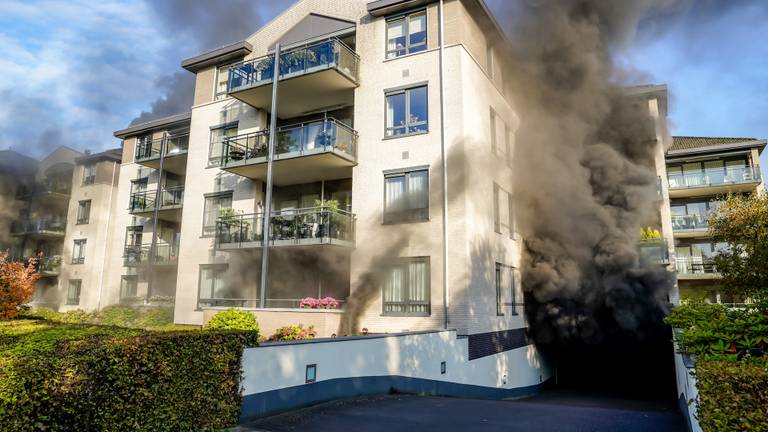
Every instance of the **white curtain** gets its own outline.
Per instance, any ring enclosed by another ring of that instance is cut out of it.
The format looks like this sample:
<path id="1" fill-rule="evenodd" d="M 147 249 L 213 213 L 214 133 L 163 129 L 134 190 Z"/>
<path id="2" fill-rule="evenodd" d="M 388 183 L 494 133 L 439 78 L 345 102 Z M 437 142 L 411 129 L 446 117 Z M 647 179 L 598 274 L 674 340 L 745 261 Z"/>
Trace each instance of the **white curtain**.
<path id="1" fill-rule="evenodd" d="M 409 18 L 409 34 L 413 35 L 413 34 L 425 31 L 426 29 L 426 18 L 425 14 L 421 14 L 417 15 L 414 15 Z"/>
<path id="2" fill-rule="evenodd" d="M 428 198 L 427 187 L 428 176 L 426 171 L 420 171 L 416 172 L 409 173 L 408 189 L 410 209 L 422 209 L 427 207 Z"/>
<path id="3" fill-rule="evenodd" d="M 403 301 L 403 273 L 404 269 L 400 266 L 393 266 L 391 269 L 385 283 L 384 296 L 384 303 L 398 303 Z M 397 305 L 389 305 L 384 309 L 387 311 L 402 311 L 402 307 Z"/>
<path id="4" fill-rule="evenodd" d="M 388 22 L 387 27 L 387 35 L 388 41 L 387 50 L 392 51 L 398 49 L 404 48 L 405 24 L 405 19 L 398 19 L 400 20 L 392 21 Z"/>
<path id="5" fill-rule="evenodd" d="M 405 187 L 405 176 L 399 176 L 397 177 L 391 177 L 386 179 L 385 197 L 386 199 L 386 208 L 387 212 L 395 212 L 402 211 L 405 203 L 403 203 Z"/>

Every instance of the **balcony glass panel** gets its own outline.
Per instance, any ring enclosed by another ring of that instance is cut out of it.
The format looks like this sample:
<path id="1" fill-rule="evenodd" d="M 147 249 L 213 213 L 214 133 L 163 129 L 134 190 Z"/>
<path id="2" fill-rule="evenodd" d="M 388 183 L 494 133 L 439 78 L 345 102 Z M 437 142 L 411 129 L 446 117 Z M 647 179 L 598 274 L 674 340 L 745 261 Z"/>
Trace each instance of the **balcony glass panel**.
<path id="1" fill-rule="evenodd" d="M 56 218 L 54 219 L 38 219 L 27 222 L 14 222 L 11 227 L 11 233 L 19 235 L 22 234 L 36 234 L 51 233 L 63 235 L 65 233 L 66 225 L 66 220 L 62 218 Z"/>
<path id="2" fill-rule="evenodd" d="M 695 230 L 708 230 L 708 220 L 709 216 L 706 214 L 687 214 L 685 215 L 672 215 L 672 227 L 674 231 Z"/>
<path id="3" fill-rule="evenodd" d="M 134 192 L 130 197 L 129 210 L 130 213 L 140 213 L 154 210 L 156 201 L 157 194 L 156 190 Z M 161 191 L 160 210 L 179 207 L 183 205 L 184 186 L 165 188 Z"/>
<path id="4" fill-rule="evenodd" d="M 682 171 L 677 170 L 668 174 L 669 185 L 670 189 L 678 189 L 748 183 L 759 182 L 761 177 L 759 168 L 748 167 L 739 165 L 729 166 L 725 168 L 709 169 L 700 170 L 699 168 L 687 170 L 685 165 Z"/>
<path id="5" fill-rule="evenodd" d="M 678 257 L 676 260 L 676 269 L 679 274 L 711 274 L 718 273 L 713 263 L 700 257 Z"/>
<path id="6" fill-rule="evenodd" d="M 150 140 L 141 140 L 137 141 L 135 156 L 136 162 L 146 160 L 155 159 L 160 157 L 163 140 L 161 137 L 160 139 Z"/>
<path id="7" fill-rule="evenodd" d="M 323 244 L 339 242 L 354 243 L 354 228 L 355 218 L 353 214 L 343 211 L 317 207 L 273 212 L 269 225 L 269 240 L 271 245 Z M 260 247 L 263 237 L 263 213 L 248 214 L 222 217 L 217 221 L 216 241 L 219 247 L 235 248 L 242 247 Z"/>
<path id="8" fill-rule="evenodd" d="M 353 81 L 358 82 L 358 69 L 359 59 L 358 55 L 337 38 L 289 49 L 280 53 L 280 62 L 279 79 L 285 79 L 326 69 L 334 68 L 341 72 Z M 266 56 L 233 65 L 229 68 L 228 92 L 230 93 L 247 88 L 259 86 L 273 82 L 274 68 L 274 53 Z"/>
<path id="9" fill-rule="evenodd" d="M 279 127 L 275 144 L 275 159 L 302 156 L 308 154 L 325 152 L 333 150 L 340 151 L 355 159 L 358 133 L 346 125 L 332 118 L 323 120 Z M 266 161 L 270 133 L 266 130 L 253 133 L 226 138 L 222 146 L 222 167 L 254 163 L 261 163 Z"/>
<path id="10" fill-rule="evenodd" d="M 146 264 L 150 263 L 162 265 L 163 264 L 176 264 L 178 261 L 178 244 L 159 243 L 155 245 L 155 253 L 152 255 L 152 248 L 151 244 L 137 245 L 129 245 L 124 248 L 124 265 L 128 266 L 133 265 Z"/>

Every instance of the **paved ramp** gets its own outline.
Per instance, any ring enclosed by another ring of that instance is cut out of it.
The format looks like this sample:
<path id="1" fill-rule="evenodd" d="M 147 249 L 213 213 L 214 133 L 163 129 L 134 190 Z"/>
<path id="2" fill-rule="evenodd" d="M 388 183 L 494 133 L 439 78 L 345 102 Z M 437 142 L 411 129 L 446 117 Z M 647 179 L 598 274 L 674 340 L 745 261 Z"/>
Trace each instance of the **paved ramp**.
<path id="1" fill-rule="evenodd" d="M 576 392 L 556 392 L 552 391 L 530 398 L 511 401 L 504 401 L 394 395 L 333 402 L 265 419 L 242 426 L 239 431 L 262 431 L 279 432 L 300 431 L 315 432 L 338 431 L 383 432 L 404 431 L 437 432 L 470 431 L 474 432 L 495 431 L 514 432 L 518 431 L 599 432 L 605 431 L 638 432 L 685 432 L 683 419 L 673 406 L 657 402 L 637 401 L 580 394 Z"/>

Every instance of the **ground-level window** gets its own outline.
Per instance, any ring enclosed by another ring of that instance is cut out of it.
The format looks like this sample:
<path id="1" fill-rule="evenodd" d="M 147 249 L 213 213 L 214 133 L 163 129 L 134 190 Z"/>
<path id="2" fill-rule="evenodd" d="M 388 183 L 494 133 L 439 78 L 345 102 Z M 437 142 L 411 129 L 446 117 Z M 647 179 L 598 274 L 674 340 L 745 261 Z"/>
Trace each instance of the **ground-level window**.
<path id="1" fill-rule="evenodd" d="M 208 166 L 220 166 L 223 152 L 224 145 L 223 145 L 226 138 L 237 136 L 238 132 L 238 126 L 237 122 L 233 122 L 217 127 L 211 128 L 210 136 L 209 157 Z"/>
<path id="2" fill-rule="evenodd" d="M 121 279 L 120 298 L 121 300 L 128 299 L 132 299 L 137 297 L 138 287 L 138 275 L 123 275 Z"/>
<path id="3" fill-rule="evenodd" d="M 66 305 L 77 305 L 80 303 L 80 299 L 82 280 L 69 280 L 68 285 Z"/>
<path id="4" fill-rule="evenodd" d="M 384 212 L 383 223 L 389 223 L 412 222 L 429 220 L 429 175 L 427 169 L 417 169 L 410 171 L 397 171 L 385 173 Z"/>
<path id="5" fill-rule="evenodd" d="M 496 308 L 497 316 L 504 316 L 504 311 L 506 306 L 511 306 L 511 315 L 517 315 L 516 309 L 518 300 L 517 291 L 517 271 L 511 266 L 496 262 L 495 267 Z"/>
<path id="6" fill-rule="evenodd" d="M 77 218 L 77 224 L 89 224 L 89 219 L 91 207 L 91 200 L 82 200 L 84 201 L 79 201 L 78 205 Z"/>
<path id="7" fill-rule="evenodd" d="M 83 264 L 85 260 L 85 255 L 87 239 L 78 239 L 74 241 L 72 257 L 72 264 Z"/>
<path id="8" fill-rule="evenodd" d="M 213 264 L 211 265 L 201 265 L 199 276 L 199 306 L 215 306 L 219 300 L 226 300 L 226 284 L 225 275 L 227 268 L 227 264 Z"/>
<path id="9" fill-rule="evenodd" d="M 430 264 L 429 257 L 416 257 L 414 258 L 403 258 L 387 269 L 384 280 L 383 293 L 383 314 L 397 316 L 426 316 L 430 314 Z"/>
<path id="10" fill-rule="evenodd" d="M 493 187 L 494 213 L 494 228 L 497 233 L 507 235 L 512 239 L 514 236 L 514 222 L 513 201 L 512 194 L 499 186 L 498 184 L 494 183 Z"/>
<path id="11" fill-rule="evenodd" d="M 386 126 L 385 135 L 388 137 L 424 133 L 428 132 L 428 112 L 427 85 L 388 91 L 385 93 L 386 97 Z"/>
<path id="12" fill-rule="evenodd" d="M 405 15 L 394 17 L 387 20 L 387 49 L 386 58 L 392 58 L 426 50 L 427 46 L 427 18 L 425 9 Z"/>
<path id="13" fill-rule="evenodd" d="M 233 192 L 229 192 L 213 194 L 205 197 L 204 209 L 203 236 L 213 236 L 216 231 L 216 225 L 222 209 L 227 209 L 232 208 L 232 202 Z"/>

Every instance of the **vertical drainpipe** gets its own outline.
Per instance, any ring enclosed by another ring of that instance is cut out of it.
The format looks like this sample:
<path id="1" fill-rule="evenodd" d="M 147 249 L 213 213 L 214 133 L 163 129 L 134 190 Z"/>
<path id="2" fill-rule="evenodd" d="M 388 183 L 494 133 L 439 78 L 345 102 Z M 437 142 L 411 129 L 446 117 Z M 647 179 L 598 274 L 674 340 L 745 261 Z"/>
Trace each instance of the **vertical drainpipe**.
<path id="1" fill-rule="evenodd" d="M 439 25 L 439 63 L 440 109 L 440 135 L 441 153 L 442 171 L 441 175 L 442 179 L 442 243 L 443 285 L 444 328 L 448 330 L 449 322 L 449 306 L 448 253 L 448 177 L 447 161 L 445 143 L 445 111 L 444 88 L 444 7 L 443 0 L 440 0 L 438 5 Z"/>
<path id="2" fill-rule="evenodd" d="M 270 119 L 270 129 L 268 145 L 267 165 L 266 194 L 263 207 L 262 245 L 260 291 L 260 299 L 259 308 L 266 308 L 266 297 L 268 262 L 269 230 L 271 216 L 273 177 L 273 163 L 276 134 L 278 85 L 279 79 L 280 49 L 280 42 L 275 43 L 274 57 L 273 86 Z"/>
<path id="3" fill-rule="evenodd" d="M 106 228 L 106 237 L 104 242 L 102 262 L 102 270 L 99 277 L 99 288 L 97 302 L 97 310 L 101 310 L 101 301 L 103 289 L 103 285 L 104 273 L 107 267 L 107 249 L 110 238 L 110 223 L 112 219 L 112 205 L 114 190 L 117 186 L 115 184 L 115 179 L 117 168 L 120 163 L 114 162 L 113 167 L 112 180 L 110 184 L 110 192 L 108 202 L 108 214 Z"/>
<path id="4" fill-rule="evenodd" d="M 150 246 L 150 250 L 148 256 L 148 261 L 146 266 L 148 279 L 148 288 L 145 303 L 148 303 L 152 293 L 154 283 L 154 266 L 155 252 L 157 240 L 158 218 L 159 209 L 161 204 L 163 184 L 163 174 L 166 142 L 167 135 L 164 131 L 161 141 L 160 148 L 160 162 L 158 172 L 158 183 L 156 191 L 152 223 L 152 238 Z"/>

